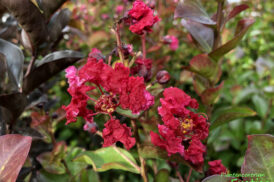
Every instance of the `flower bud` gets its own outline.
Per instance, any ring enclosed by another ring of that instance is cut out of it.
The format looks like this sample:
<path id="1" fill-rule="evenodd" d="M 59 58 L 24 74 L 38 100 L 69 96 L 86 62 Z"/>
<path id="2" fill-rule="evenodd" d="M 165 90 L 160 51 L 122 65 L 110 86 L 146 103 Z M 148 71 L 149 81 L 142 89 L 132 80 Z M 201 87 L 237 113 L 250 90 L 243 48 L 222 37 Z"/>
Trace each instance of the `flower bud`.
<path id="1" fill-rule="evenodd" d="M 161 70 L 163 71 L 159 71 L 157 74 L 156 78 L 158 83 L 163 84 L 167 83 L 170 79 L 170 75 L 169 74 L 166 70 Z"/>

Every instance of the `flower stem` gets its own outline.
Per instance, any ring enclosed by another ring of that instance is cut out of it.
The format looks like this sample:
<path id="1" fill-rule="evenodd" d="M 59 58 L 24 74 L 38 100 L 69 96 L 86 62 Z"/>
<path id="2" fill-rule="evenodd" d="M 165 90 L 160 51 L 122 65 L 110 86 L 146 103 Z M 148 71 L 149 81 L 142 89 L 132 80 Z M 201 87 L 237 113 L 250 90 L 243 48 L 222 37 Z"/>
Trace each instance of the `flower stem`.
<path id="1" fill-rule="evenodd" d="M 143 59 L 146 59 L 146 34 L 145 32 L 142 36 L 141 34 L 142 47 Z"/>
<path id="2" fill-rule="evenodd" d="M 131 119 L 131 124 L 133 128 L 134 134 L 136 141 L 137 148 L 140 162 L 141 164 L 141 170 L 140 168 L 141 175 L 143 179 L 144 182 L 148 182 L 148 178 L 146 172 L 146 164 L 145 160 L 140 154 L 140 150 L 141 146 L 140 139 L 137 126 L 136 123 L 136 121 L 132 120 Z"/>
<path id="3" fill-rule="evenodd" d="M 120 59 L 121 62 L 124 63 L 124 56 L 122 52 L 122 45 L 120 36 L 119 31 L 120 31 L 120 27 L 119 23 L 117 23 L 116 28 L 116 30 L 114 30 L 116 38 L 117 44 L 118 52 Z"/>
<path id="4" fill-rule="evenodd" d="M 222 26 L 223 14 L 223 10 L 224 2 L 223 0 L 219 0 L 218 3 L 217 15 L 216 30 L 215 35 L 215 39 L 213 47 L 213 50 L 217 49 L 221 41 L 221 32 Z"/>
<path id="5" fill-rule="evenodd" d="M 177 167 L 176 169 L 176 174 L 179 179 L 180 182 L 184 182 L 184 181 Z"/>
<path id="6" fill-rule="evenodd" d="M 187 182 L 189 182 L 192 171 L 192 168 L 190 168 L 189 173 L 187 178 Z"/>

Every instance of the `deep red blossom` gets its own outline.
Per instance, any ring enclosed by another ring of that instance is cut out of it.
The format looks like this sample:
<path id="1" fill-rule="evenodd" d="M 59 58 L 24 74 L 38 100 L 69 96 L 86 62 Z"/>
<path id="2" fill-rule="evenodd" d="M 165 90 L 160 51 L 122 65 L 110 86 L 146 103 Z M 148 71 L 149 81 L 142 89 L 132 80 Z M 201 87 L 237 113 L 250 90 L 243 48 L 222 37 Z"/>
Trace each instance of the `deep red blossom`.
<path id="1" fill-rule="evenodd" d="M 133 3 L 133 7 L 128 13 L 129 17 L 131 18 L 131 22 L 132 22 L 129 29 L 134 33 L 139 34 L 139 35 L 144 33 L 144 31 L 149 32 L 150 32 L 153 30 L 151 29 L 154 24 L 160 20 L 158 17 L 159 16 L 154 16 L 154 11 L 149 7 L 142 1 L 141 0 L 137 0 Z"/>
<path id="2" fill-rule="evenodd" d="M 114 68 L 109 65 L 104 63 L 102 59 L 98 60 L 98 55 L 102 54 L 98 49 L 93 49 L 89 56 L 86 64 L 78 70 L 74 67 L 70 67 L 66 69 L 69 86 L 68 91 L 72 97 L 71 102 L 68 106 L 62 106 L 66 110 L 67 124 L 76 121 L 78 116 L 82 117 L 86 120 L 86 124 L 84 126 L 84 130 L 91 132 L 96 132 L 96 125 L 93 121 L 93 116 L 99 114 L 105 114 L 109 115 L 111 119 L 105 125 L 106 128 L 103 130 L 104 146 L 108 146 L 118 141 L 122 142 L 128 150 L 130 148 L 135 144 L 135 139 L 130 137 L 131 133 L 130 128 L 125 125 L 120 124 L 119 120 L 114 120 L 112 115 L 119 106 L 123 109 L 130 109 L 134 115 L 148 109 L 154 104 L 154 97 L 146 90 L 146 86 L 142 77 L 135 77 L 130 75 L 130 69 L 121 63 L 116 63 Z M 89 102 L 93 102 L 95 112 L 87 108 Z M 90 96 L 95 92 L 89 92 L 94 89 L 97 89 L 101 95 Z"/>
<path id="3" fill-rule="evenodd" d="M 151 142 L 156 146 L 157 146 L 167 151 L 169 156 L 172 154 L 174 154 L 178 153 L 183 156 L 184 152 L 184 147 L 182 144 L 182 138 L 175 135 L 174 131 L 163 125 L 158 125 L 158 129 L 160 134 L 160 136 L 157 134 L 151 131 L 150 134 L 151 138 Z"/>
<path id="4" fill-rule="evenodd" d="M 85 82 L 77 75 L 77 69 L 73 66 L 71 66 L 66 69 L 66 77 L 68 78 L 69 86 L 68 91 L 72 97 L 70 104 L 67 106 L 63 106 L 63 109 L 67 110 L 66 111 L 66 116 L 67 120 L 66 124 L 68 124 L 72 122 L 76 122 L 77 118 L 77 116 L 81 116 L 88 120 L 92 121 L 92 117 L 91 119 L 90 116 L 93 112 L 90 110 L 86 109 L 88 97 L 86 94 L 87 91 L 94 89 L 94 87 L 92 87 L 84 85 Z"/>
<path id="5" fill-rule="evenodd" d="M 120 99 L 121 107 L 124 109 L 129 109 L 135 114 L 139 113 L 142 110 L 146 110 L 154 104 L 154 96 L 153 96 L 148 92 L 147 92 L 145 88 L 144 79 L 141 77 L 130 77 L 127 84 L 127 88 L 121 92 Z"/>
<path id="6" fill-rule="evenodd" d="M 227 170 L 228 171 L 224 165 L 222 164 L 221 160 L 213 160 L 215 161 L 210 161 L 208 162 L 209 166 L 209 170 L 208 171 L 209 175 L 220 174 L 227 174 Z"/>
<path id="7" fill-rule="evenodd" d="M 193 164 L 198 166 L 203 164 L 204 160 L 204 158 L 203 156 L 206 151 L 206 147 L 201 143 L 201 141 L 195 138 L 193 138 L 190 142 L 190 143 L 189 147 L 185 150 L 184 155 L 185 160 L 189 161 Z"/>
<path id="8" fill-rule="evenodd" d="M 135 138 L 131 137 L 132 135 L 130 127 L 127 127 L 126 124 L 120 124 L 119 120 L 111 119 L 106 123 L 105 122 L 105 127 L 103 130 L 103 136 L 104 142 L 103 146 L 106 147 L 111 145 L 119 141 L 122 143 L 123 143 L 127 150 L 128 150 L 134 146 L 136 141 L 135 142 Z"/>
<path id="9" fill-rule="evenodd" d="M 158 107 L 158 111 L 165 125 L 158 125 L 159 135 L 155 133 L 151 132 L 151 140 L 153 144 L 167 151 L 169 155 L 177 153 L 181 154 L 188 161 L 195 165 L 202 165 L 204 160 L 203 155 L 206 151 L 206 147 L 199 141 L 205 139 L 208 135 L 208 129 L 209 125 L 206 120 L 205 116 L 193 112 L 193 109 L 197 109 L 198 105 L 197 101 L 178 88 L 171 87 L 164 90 L 163 94 L 164 98 L 161 98 L 160 101 L 162 105 Z M 185 150 L 183 149 L 188 148 Z"/>

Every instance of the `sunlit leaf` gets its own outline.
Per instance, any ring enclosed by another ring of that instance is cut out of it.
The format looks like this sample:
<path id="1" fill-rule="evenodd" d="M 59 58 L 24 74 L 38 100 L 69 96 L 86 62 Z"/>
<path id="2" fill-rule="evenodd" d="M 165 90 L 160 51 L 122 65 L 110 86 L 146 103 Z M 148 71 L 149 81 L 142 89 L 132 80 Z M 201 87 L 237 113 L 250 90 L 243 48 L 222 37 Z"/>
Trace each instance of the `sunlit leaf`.
<path id="1" fill-rule="evenodd" d="M 218 109 L 216 112 L 214 112 L 212 120 L 214 120 L 213 124 L 211 125 L 210 130 L 212 130 L 219 126 L 220 126 L 229 122 L 230 121 L 240 118 L 245 117 L 252 116 L 256 115 L 256 112 L 247 107 L 240 107 L 235 106 L 231 107 L 227 107 Z"/>
<path id="2" fill-rule="evenodd" d="M 15 182 L 20 170 L 22 167 L 28 155 L 30 148 L 32 140 L 32 138 L 27 136 L 23 136 L 15 134 L 10 134 L 8 135 L 0 136 L 0 181 L 7 182 Z"/>
<path id="3" fill-rule="evenodd" d="M 271 135 L 263 134 L 265 135 L 248 135 L 248 146 L 245 157 L 244 162 L 241 169 L 241 173 L 244 174 L 263 174 L 264 176 L 259 178 L 260 181 L 274 181 L 274 172 L 273 174 L 274 168 L 274 137 Z M 244 177 L 245 182 L 246 180 L 251 181 L 252 177 Z M 253 181 L 254 180 L 256 180 L 256 177 L 253 177 Z"/>
<path id="4" fill-rule="evenodd" d="M 267 101 L 262 97 L 258 95 L 254 95 L 252 98 L 253 104 L 255 105 L 256 111 L 261 118 L 263 118 L 267 112 L 269 106 L 268 105 Z"/>
<path id="5" fill-rule="evenodd" d="M 78 157 L 73 161 L 81 161 L 93 166 L 93 170 L 100 172 L 106 171 L 112 169 L 118 169 L 128 171 L 135 173 L 140 173 L 138 169 L 136 167 L 137 165 L 135 160 L 131 154 L 127 151 L 121 148 L 115 147 L 107 147 L 92 151 L 88 151 L 84 152 Z"/>
<path id="6" fill-rule="evenodd" d="M 166 169 L 160 169 L 157 173 L 155 177 L 155 182 L 168 182 L 169 180 L 169 171 Z"/>

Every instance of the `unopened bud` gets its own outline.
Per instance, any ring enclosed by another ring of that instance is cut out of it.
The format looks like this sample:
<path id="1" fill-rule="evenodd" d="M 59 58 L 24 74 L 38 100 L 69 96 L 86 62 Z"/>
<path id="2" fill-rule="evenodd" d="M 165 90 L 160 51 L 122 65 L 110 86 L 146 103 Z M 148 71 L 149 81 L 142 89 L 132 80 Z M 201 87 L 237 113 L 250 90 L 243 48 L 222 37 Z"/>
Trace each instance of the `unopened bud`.
<path id="1" fill-rule="evenodd" d="M 161 71 L 160 70 L 157 74 L 156 78 L 158 83 L 163 84 L 167 83 L 170 79 L 170 76 L 168 72 L 164 70 Z"/>

